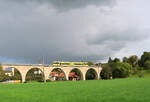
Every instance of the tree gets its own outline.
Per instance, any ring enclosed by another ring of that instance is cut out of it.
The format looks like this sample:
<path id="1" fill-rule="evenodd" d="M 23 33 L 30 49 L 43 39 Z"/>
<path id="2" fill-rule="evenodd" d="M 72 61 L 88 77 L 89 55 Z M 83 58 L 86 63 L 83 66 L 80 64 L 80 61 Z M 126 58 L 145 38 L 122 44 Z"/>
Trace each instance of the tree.
<path id="1" fill-rule="evenodd" d="M 150 60 L 150 52 L 144 52 L 142 56 L 141 57 L 140 63 L 139 63 L 141 67 L 143 67 L 146 61 L 149 60 Z"/>
<path id="2" fill-rule="evenodd" d="M 26 81 L 29 82 L 33 81 L 42 82 L 44 81 L 44 76 L 40 69 L 36 68 L 32 68 L 34 69 L 29 70 L 26 76 Z M 40 72 L 41 72 L 41 73 L 40 74 Z"/>
<path id="3" fill-rule="evenodd" d="M 20 72 L 16 69 L 14 69 L 14 75 L 9 77 L 11 78 L 9 79 L 14 80 L 22 80 L 22 78 Z"/>
<path id="4" fill-rule="evenodd" d="M 109 61 L 108 60 L 108 64 L 111 68 L 111 69 L 115 67 L 117 63 L 120 63 L 120 59 L 118 58 L 113 59 L 115 60 Z"/>
<path id="5" fill-rule="evenodd" d="M 144 69 L 147 69 L 145 70 L 150 69 L 150 60 L 147 60 L 144 64 Z"/>
<path id="6" fill-rule="evenodd" d="M 112 63 L 113 61 L 110 56 L 108 62 L 108 63 Z"/>
<path id="7" fill-rule="evenodd" d="M 124 57 L 123 60 L 124 63 L 128 63 L 128 58 L 126 57 Z"/>
<path id="8" fill-rule="evenodd" d="M 111 79 L 112 75 L 112 71 L 109 65 L 108 64 L 104 64 L 103 66 L 102 64 L 102 68 L 103 68 L 100 75 L 101 77 L 101 79 Z"/>
<path id="9" fill-rule="evenodd" d="M 94 65 L 94 63 L 90 61 L 86 64 L 88 64 L 88 66 L 90 66 Z"/>
<path id="10" fill-rule="evenodd" d="M 91 69 L 89 69 L 86 74 L 86 80 L 93 80 L 97 78 L 97 74 L 96 74 L 95 70 Z"/>
<path id="11" fill-rule="evenodd" d="M 139 71 L 140 69 L 141 71 L 141 66 L 140 68 L 138 64 L 134 67 L 133 66 L 131 70 L 131 74 L 133 74 L 133 75 L 138 73 Z"/>
<path id="12" fill-rule="evenodd" d="M 135 67 L 138 63 L 138 56 L 134 55 L 132 57 L 131 55 L 128 59 L 128 63 L 131 65 L 133 66 L 131 67 Z"/>
<path id="13" fill-rule="evenodd" d="M 121 62 L 119 62 L 114 65 L 116 66 L 113 66 L 112 72 L 113 78 L 125 78 L 129 76 L 132 66 L 130 64 Z"/>
<path id="14" fill-rule="evenodd" d="M 81 77 L 82 76 L 80 70 L 78 69 L 74 69 L 70 72 L 75 72 L 75 76 L 76 75 Z"/>
<path id="15" fill-rule="evenodd" d="M 110 58 L 108 62 L 108 63 L 111 68 L 115 66 L 115 64 L 120 62 L 120 59 L 118 58 L 116 58 L 113 60 Z"/>
<path id="16" fill-rule="evenodd" d="M 2 70 L 2 66 L 0 64 L 0 82 L 4 81 L 9 80 L 9 76 L 5 75 L 4 71 Z"/>
<path id="17" fill-rule="evenodd" d="M 6 81 L 9 80 L 9 76 L 5 75 L 5 73 L 4 72 L 0 72 L 0 82 Z"/>
<path id="18" fill-rule="evenodd" d="M 2 66 L 0 64 L 0 73 L 2 70 Z"/>
<path id="19" fill-rule="evenodd" d="M 116 58 L 112 61 L 116 63 L 121 61 L 120 60 L 119 58 L 118 58 Z"/>

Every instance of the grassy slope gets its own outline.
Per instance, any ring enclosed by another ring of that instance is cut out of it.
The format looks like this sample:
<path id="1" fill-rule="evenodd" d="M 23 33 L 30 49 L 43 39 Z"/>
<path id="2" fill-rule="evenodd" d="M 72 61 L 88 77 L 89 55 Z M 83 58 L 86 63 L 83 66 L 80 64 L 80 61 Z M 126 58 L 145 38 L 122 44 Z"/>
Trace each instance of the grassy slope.
<path id="1" fill-rule="evenodd" d="M 150 99 L 150 79 L 148 78 L 134 78 L 130 79 L 126 79 L 106 80 L 86 81 L 72 82 L 61 82 L 43 83 L 39 83 L 19 84 L 1 84 L 0 87 L 0 102 L 148 102 Z"/>

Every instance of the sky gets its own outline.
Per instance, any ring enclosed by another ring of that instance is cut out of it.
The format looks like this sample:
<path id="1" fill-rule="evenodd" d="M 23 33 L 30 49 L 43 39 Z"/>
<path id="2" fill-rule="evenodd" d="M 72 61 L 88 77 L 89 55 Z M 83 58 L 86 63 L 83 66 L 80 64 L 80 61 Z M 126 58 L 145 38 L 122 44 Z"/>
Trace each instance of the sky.
<path id="1" fill-rule="evenodd" d="M 150 46 L 149 48 L 150 40 L 150 14 L 149 12 L 150 8 L 149 3 L 150 5 L 150 0 L 0 0 L 0 63 L 29 64 L 34 64 L 38 63 L 40 59 L 43 59 L 45 63 L 49 64 L 56 60 L 65 61 L 86 61 L 103 62 L 107 61 L 109 57 L 116 57 L 121 58 L 125 56 L 137 55 L 140 57 L 144 51 L 150 51 Z"/>

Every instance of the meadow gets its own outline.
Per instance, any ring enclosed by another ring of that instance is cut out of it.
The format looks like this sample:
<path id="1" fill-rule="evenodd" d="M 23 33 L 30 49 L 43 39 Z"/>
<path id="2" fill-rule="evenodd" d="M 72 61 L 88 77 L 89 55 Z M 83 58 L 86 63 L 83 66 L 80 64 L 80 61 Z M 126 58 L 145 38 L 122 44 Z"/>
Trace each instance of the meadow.
<path id="1" fill-rule="evenodd" d="M 72 81 L 60 82 L 38 83 L 33 83 L 13 84 L 0 84 L 0 102 L 149 102 L 150 100 L 150 78 L 128 78 L 126 79 L 104 80 L 78 81 L 70 82 Z"/>

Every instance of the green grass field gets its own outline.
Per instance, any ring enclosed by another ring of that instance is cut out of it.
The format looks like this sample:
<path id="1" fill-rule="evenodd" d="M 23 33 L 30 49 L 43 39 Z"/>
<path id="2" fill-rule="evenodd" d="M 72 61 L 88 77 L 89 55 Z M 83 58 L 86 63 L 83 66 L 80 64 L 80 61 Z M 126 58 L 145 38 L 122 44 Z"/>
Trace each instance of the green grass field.
<path id="1" fill-rule="evenodd" d="M 39 83 L 35 83 L 15 84 L 0 84 L 0 102 L 149 102 L 150 100 L 150 78 L 129 78 L 127 79 L 104 80 L 86 81 L 66 82 L 59 82 Z"/>

